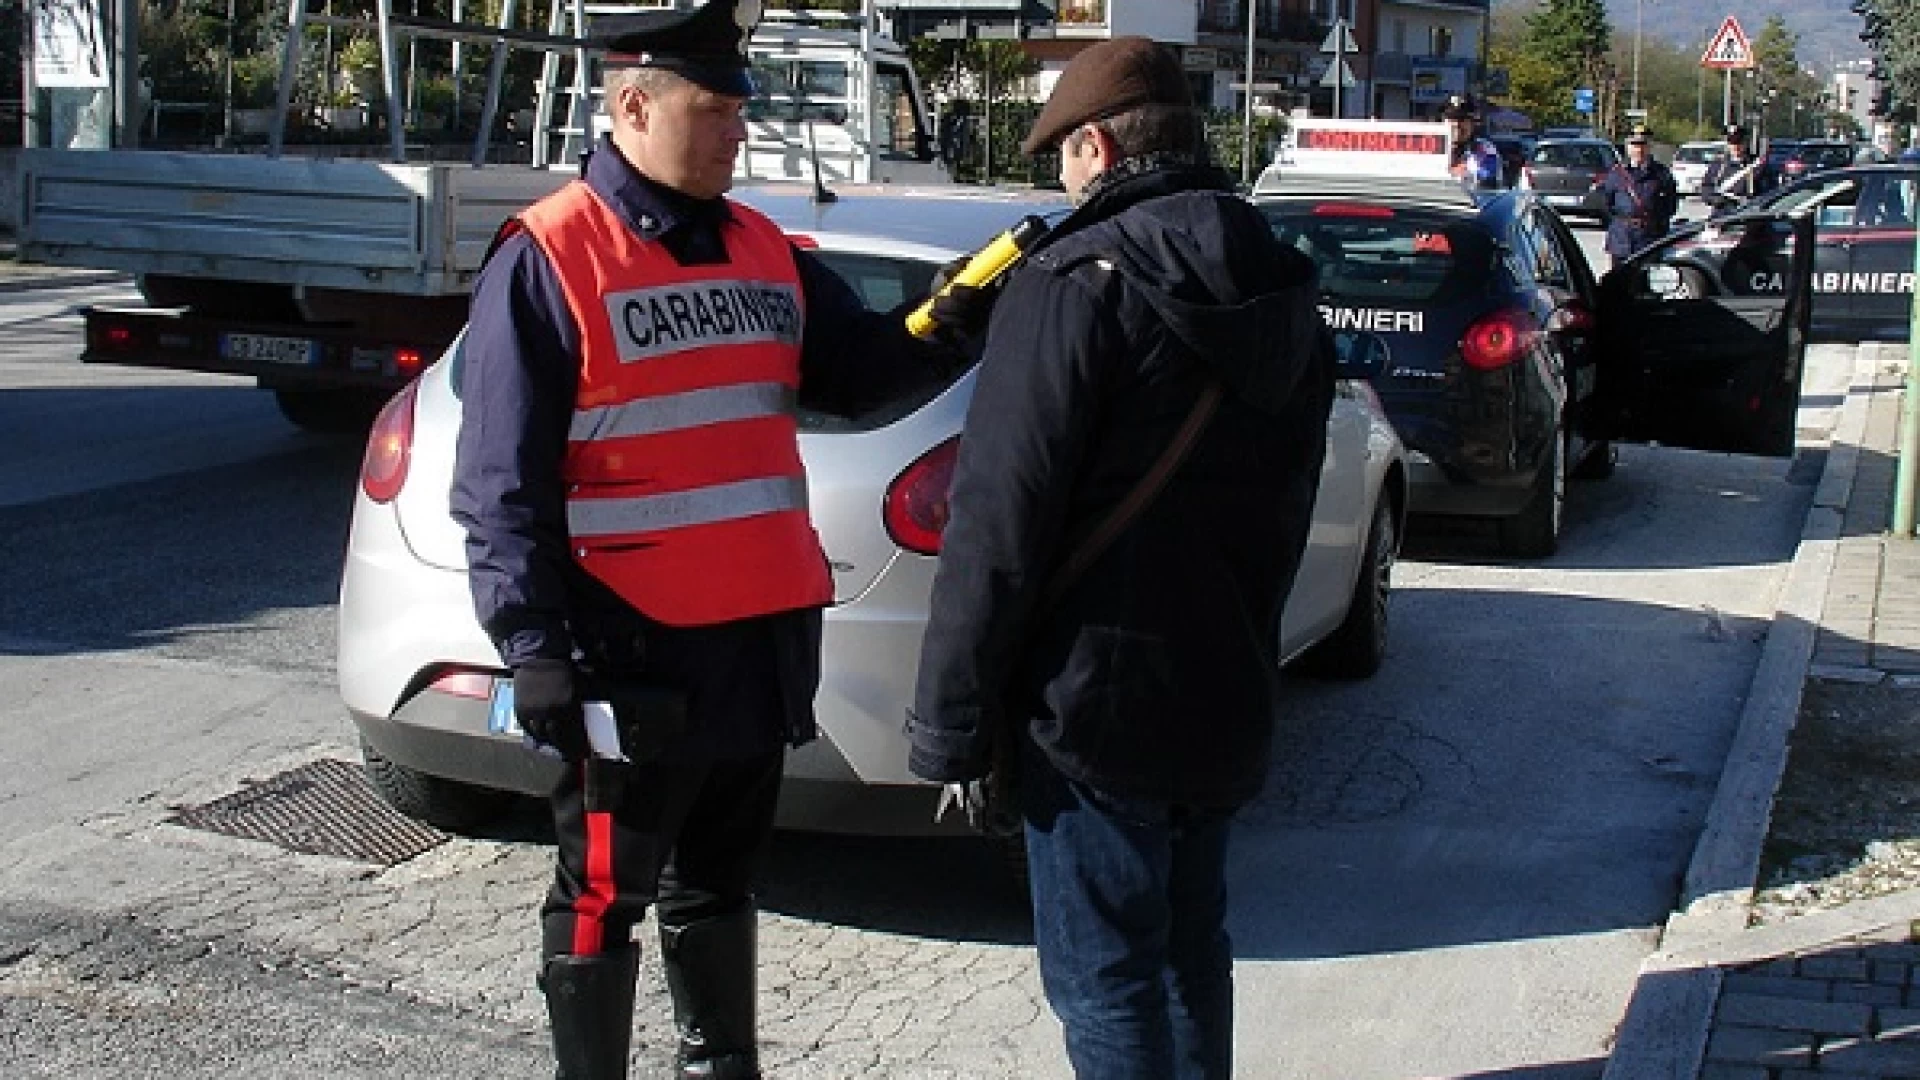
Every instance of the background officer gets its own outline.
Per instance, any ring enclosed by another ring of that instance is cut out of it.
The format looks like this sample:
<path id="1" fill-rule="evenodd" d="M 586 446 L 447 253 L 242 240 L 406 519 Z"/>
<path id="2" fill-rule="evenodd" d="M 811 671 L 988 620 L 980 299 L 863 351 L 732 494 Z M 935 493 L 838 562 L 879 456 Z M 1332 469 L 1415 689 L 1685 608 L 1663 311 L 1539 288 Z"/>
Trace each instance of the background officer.
<path id="1" fill-rule="evenodd" d="M 894 396 L 958 358 L 908 336 L 898 315 L 868 313 L 853 291 L 757 212 L 724 198 L 746 129 L 742 111 L 751 93 L 746 48 L 759 0 L 715 0 L 692 12 L 667 9 L 597 21 L 611 134 L 585 161 L 580 178 L 511 221 L 473 291 L 452 509 L 466 530 L 470 584 L 478 616 L 513 674 L 516 718 L 529 737 L 567 759 L 552 796 L 558 867 L 542 909 L 541 973 L 561 1078 L 591 1080 L 626 1075 L 638 953 L 629 933 L 657 898 L 663 964 L 678 1023 L 682 1076 L 756 1078 L 754 869 L 771 831 L 786 746 L 813 739 L 821 608 L 833 597 L 829 565 L 808 518 L 795 405 L 853 414 Z M 582 700 L 612 699 L 633 764 L 593 758 L 584 732 Z M 669 709 L 628 705 L 666 696 L 685 704 L 681 725 Z"/>
<path id="2" fill-rule="evenodd" d="M 1763 159 L 1756 159 L 1749 151 L 1745 129 L 1737 125 L 1729 125 L 1726 131 L 1727 154 L 1710 165 L 1702 180 L 1701 198 L 1717 214 L 1732 210 L 1742 203 L 1771 189 L 1777 182 L 1777 174 Z"/>
<path id="3" fill-rule="evenodd" d="M 1631 254 L 1666 234 L 1678 206 L 1677 186 L 1670 169 L 1651 157 L 1648 137 L 1644 130 L 1636 129 L 1626 141 L 1627 161 L 1609 171 L 1600 185 L 1608 221 L 1605 250 L 1611 257 L 1611 264 L 1616 267 Z"/>
<path id="4" fill-rule="evenodd" d="M 1473 187 L 1492 188 L 1502 186 L 1504 168 L 1497 149 L 1478 129 L 1478 111 L 1472 98 L 1453 94 L 1440 112 L 1449 127 L 1451 147 L 1450 173 Z"/>

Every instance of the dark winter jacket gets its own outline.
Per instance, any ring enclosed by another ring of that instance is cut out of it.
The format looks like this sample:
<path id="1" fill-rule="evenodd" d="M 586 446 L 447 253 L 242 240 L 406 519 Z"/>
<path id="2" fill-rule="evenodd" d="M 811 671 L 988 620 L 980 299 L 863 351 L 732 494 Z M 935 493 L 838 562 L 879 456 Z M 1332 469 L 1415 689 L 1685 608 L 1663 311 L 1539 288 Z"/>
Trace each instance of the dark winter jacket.
<path id="1" fill-rule="evenodd" d="M 988 769 L 993 735 L 1007 719 L 1029 726 L 1033 740 L 1064 774 L 1105 791 L 1199 805 L 1238 805 L 1256 794 L 1264 779 L 1274 724 L 1278 621 L 1310 527 L 1333 390 L 1331 349 L 1316 306 L 1311 262 L 1276 243 L 1262 213 L 1230 191 L 1224 174 L 1190 167 L 1131 168 L 1125 163 L 1012 274 L 993 315 L 960 450 L 909 731 L 912 772 L 937 781 L 978 777 Z M 1047 611 L 1036 608 L 1047 583 L 1080 542 L 1155 463 L 1209 381 L 1218 379 L 1227 393 L 1185 462 L 1152 504 Z"/>

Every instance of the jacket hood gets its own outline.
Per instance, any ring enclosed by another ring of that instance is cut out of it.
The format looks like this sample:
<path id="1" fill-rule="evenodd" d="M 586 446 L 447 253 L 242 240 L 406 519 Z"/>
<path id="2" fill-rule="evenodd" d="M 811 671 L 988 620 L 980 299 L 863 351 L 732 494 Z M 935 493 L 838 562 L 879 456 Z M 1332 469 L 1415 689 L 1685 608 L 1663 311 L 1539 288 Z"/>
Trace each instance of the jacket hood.
<path id="1" fill-rule="evenodd" d="M 1226 174 L 1207 166 L 1150 167 L 1132 172 L 1125 163 L 1099 179 L 1104 182 L 1053 234 L 1061 246 L 1108 262 L 1134 286 L 1179 338 L 1210 365 L 1232 393 L 1266 412 L 1278 412 L 1289 403 L 1307 355 L 1329 345 L 1319 313 L 1312 260 L 1277 243 L 1264 214 L 1232 191 Z M 1071 243 L 1075 231 L 1086 233 L 1082 244 Z"/>

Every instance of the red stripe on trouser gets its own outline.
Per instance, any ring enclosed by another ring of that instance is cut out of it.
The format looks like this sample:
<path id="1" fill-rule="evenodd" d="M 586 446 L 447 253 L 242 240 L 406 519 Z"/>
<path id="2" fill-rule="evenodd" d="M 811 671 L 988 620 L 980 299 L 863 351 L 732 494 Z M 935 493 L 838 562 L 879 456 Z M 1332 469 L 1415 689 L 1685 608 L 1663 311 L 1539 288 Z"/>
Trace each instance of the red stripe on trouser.
<path id="1" fill-rule="evenodd" d="M 586 846 L 584 862 L 586 875 L 585 887 L 574 903 L 575 921 L 572 953 L 579 956 L 596 955 L 601 952 L 604 942 L 604 914 L 612 905 L 616 891 L 613 871 L 612 816 L 609 812 L 586 812 L 584 816 Z"/>

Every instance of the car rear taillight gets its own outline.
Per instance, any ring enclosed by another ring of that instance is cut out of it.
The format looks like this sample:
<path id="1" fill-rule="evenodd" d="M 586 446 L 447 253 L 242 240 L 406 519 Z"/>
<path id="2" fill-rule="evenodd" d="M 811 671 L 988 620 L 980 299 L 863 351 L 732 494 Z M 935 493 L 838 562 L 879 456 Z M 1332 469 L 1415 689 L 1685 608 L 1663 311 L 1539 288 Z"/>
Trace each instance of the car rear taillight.
<path id="1" fill-rule="evenodd" d="M 428 685 L 429 690 L 457 697 L 487 701 L 492 695 L 494 676 L 492 672 L 472 668 L 448 667 L 441 670 Z"/>
<path id="2" fill-rule="evenodd" d="M 937 445 L 910 464 L 889 485 L 884 502 L 884 522 L 890 536 L 898 546 L 918 554 L 937 555 L 940 549 L 942 534 L 949 518 L 949 494 L 960 441 L 957 435 Z"/>
<path id="3" fill-rule="evenodd" d="M 361 472 L 361 486 L 366 495 L 376 503 L 387 503 L 397 497 L 406 480 L 414 431 L 414 419 L 417 382 L 410 382 L 387 402 L 376 418 L 370 432 Z"/>
<path id="4" fill-rule="evenodd" d="M 1534 188 L 1534 180 L 1533 171 L 1530 165 L 1522 167 L 1520 175 L 1520 188 L 1530 190 Z"/>
<path id="5" fill-rule="evenodd" d="M 1463 360 L 1471 368 L 1484 371 L 1496 370 L 1514 362 L 1530 348 L 1537 331 L 1530 313 L 1516 308 L 1505 308 L 1483 316 L 1470 325 L 1461 338 L 1460 349 Z"/>

